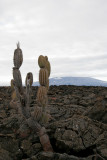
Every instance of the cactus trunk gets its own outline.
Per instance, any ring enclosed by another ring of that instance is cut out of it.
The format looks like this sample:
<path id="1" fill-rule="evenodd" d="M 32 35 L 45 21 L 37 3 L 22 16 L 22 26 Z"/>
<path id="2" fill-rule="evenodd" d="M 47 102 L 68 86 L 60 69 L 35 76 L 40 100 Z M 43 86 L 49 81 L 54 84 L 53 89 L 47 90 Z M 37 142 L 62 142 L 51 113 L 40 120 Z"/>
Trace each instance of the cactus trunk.
<path id="1" fill-rule="evenodd" d="M 31 127 L 34 131 L 35 129 L 35 131 L 39 137 L 40 139 L 40 141 L 42 145 L 44 151 L 53 152 L 53 149 L 50 142 L 49 137 L 46 132 L 46 131 L 45 127 L 41 127 L 41 125 L 36 121 L 35 123 L 34 120 L 31 118 L 30 117 L 27 121 L 27 122 L 30 128 Z"/>

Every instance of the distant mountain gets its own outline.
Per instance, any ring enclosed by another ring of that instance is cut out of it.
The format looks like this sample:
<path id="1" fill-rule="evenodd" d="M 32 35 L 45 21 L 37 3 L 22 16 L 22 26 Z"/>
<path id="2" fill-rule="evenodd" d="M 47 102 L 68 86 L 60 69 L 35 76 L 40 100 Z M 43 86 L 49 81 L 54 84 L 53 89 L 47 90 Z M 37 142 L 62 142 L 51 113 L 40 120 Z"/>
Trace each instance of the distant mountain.
<path id="1" fill-rule="evenodd" d="M 86 77 L 59 77 L 61 78 L 56 77 L 54 78 L 50 78 L 50 85 L 58 85 L 56 86 L 63 85 L 69 85 L 84 86 L 103 86 L 107 87 L 107 82 L 100 80 L 92 78 Z M 33 86 L 37 86 L 40 84 L 38 82 L 34 82 L 33 85 Z"/>

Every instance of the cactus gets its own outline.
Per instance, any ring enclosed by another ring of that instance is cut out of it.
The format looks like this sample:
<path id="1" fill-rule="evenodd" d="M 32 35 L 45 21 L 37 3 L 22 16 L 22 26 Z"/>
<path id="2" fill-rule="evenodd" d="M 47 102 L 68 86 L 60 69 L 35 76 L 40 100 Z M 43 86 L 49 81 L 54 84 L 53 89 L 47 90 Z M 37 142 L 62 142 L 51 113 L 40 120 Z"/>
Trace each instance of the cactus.
<path id="1" fill-rule="evenodd" d="M 22 80 L 20 70 L 14 67 L 13 68 L 13 76 L 15 83 L 18 89 L 19 87 L 19 89 L 22 88 Z"/>
<path id="2" fill-rule="evenodd" d="M 45 68 L 47 69 L 48 73 L 48 78 L 50 75 L 51 70 L 50 63 L 49 61 L 48 61 L 46 61 L 46 64 Z"/>
<path id="3" fill-rule="evenodd" d="M 17 100 L 17 98 L 15 90 L 14 90 L 11 97 L 12 97 L 12 100 L 15 101 Z"/>
<path id="4" fill-rule="evenodd" d="M 10 83 L 13 83 L 14 89 L 14 93 L 13 91 L 12 99 L 17 98 L 17 101 L 11 101 L 12 108 L 15 104 L 15 106 L 18 110 L 18 112 L 20 115 L 20 117 L 23 117 L 24 121 L 25 121 L 23 125 L 27 123 L 30 128 L 38 135 L 41 143 L 43 147 L 44 151 L 49 151 L 53 152 L 52 145 L 51 147 L 50 141 L 45 128 L 41 126 L 41 123 L 46 123 L 48 120 L 49 116 L 50 115 L 46 113 L 47 101 L 47 90 L 46 86 L 48 81 L 48 71 L 46 68 L 46 59 L 44 56 L 40 56 L 38 62 L 39 65 L 41 69 L 39 74 L 41 87 L 39 88 L 37 96 L 37 99 L 39 107 L 37 105 L 34 110 L 33 115 L 30 111 L 31 95 L 31 86 L 33 82 L 33 76 L 31 72 L 30 72 L 27 74 L 25 82 L 26 86 L 26 90 L 24 89 L 22 85 L 22 81 L 21 74 L 19 69 L 22 64 L 23 60 L 22 50 L 20 48 L 18 42 L 17 47 L 17 48 L 14 53 L 14 58 L 13 77 L 13 81 Z M 43 109 L 44 107 L 45 109 L 45 110 Z"/>
<path id="5" fill-rule="evenodd" d="M 11 97 L 13 101 L 17 101 L 17 98 L 14 86 L 14 79 L 11 79 L 11 87 L 12 93 Z"/>
<path id="6" fill-rule="evenodd" d="M 46 70 L 47 68 L 48 74 L 48 78 L 50 76 L 51 68 L 49 60 L 48 62 L 48 58 L 49 57 L 45 56 L 46 61 L 45 66 Z"/>
<path id="7" fill-rule="evenodd" d="M 42 55 L 40 55 L 38 59 L 38 64 L 40 68 L 45 68 L 46 60 L 44 56 Z"/>
<path id="8" fill-rule="evenodd" d="M 18 70 L 22 64 L 23 60 L 23 56 L 22 51 L 20 48 L 19 42 L 18 41 L 17 48 L 16 50 L 15 48 L 13 61 L 14 63 L 14 65 Z"/>
<path id="9" fill-rule="evenodd" d="M 46 85 L 47 92 L 49 89 L 49 78 Z"/>
<path id="10" fill-rule="evenodd" d="M 48 62 L 48 57 L 46 55 L 45 57 L 42 55 L 40 55 L 38 59 L 38 64 L 40 68 L 46 68 L 48 72 L 48 78 L 50 76 L 51 68 L 49 60 Z"/>
<path id="11" fill-rule="evenodd" d="M 48 57 L 46 55 L 45 57 L 46 61 L 48 61 Z"/>
<path id="12" fill-rule="evenodd" d="M 28 109 L 26 110 L 29 110 L 29 106 L 31 102 L 31 97 L 32 91 L 31 87 L 33 83 L 33 75 L 30 71 L 28 74 L 27 72 L 26 81 L 25 79 L 26 89 L 26 98 L 27 100 L 26 105 Z"/>
<path id="13" fill-rule="evenodd" d="M 14 89 L 14 80 L 12 78 L 10 83 L 11 87 L 12 92 Z"/>
<path id="14" fill-rule="evenodd" d="M 40 108 L 41 106 L 42 108 L 42 112 L 43 110 L 42 116 L 40 120 L 41 123 L 47 123 L 49 119 L 50 116 L 49 115 L 47 112 L 48 99 L 47 92 L 49 89 L 49 80 L 48 78 L 50 74 L 50 67 L 51 69 L 50 64 L 48 60 L 48 57 L 47 56 L 43 57 L 45 56 L 40 56 L 38 60 L 39 63 L 38 62 L 39 65 L 40 66 L 39 77 L 39 82 L 41 86 L 38 88 L 37 97 L 37 102 Z M 41 65 L 39 64 L 40 63 L 40 57 L 42 60 L 42 65 L 43 63 L 42 67 L 44 68 L 41 68 Z M 45 58 L 45 62 L 44 60 Z"/>
<path id="15" fill-rule="evenodd" d="M 37 100 L 38 106 L 42 107 L 46 107 L 47 105 L 48 98 L 47 97 L 47 91 L 46 87 L 42 86 L 40 86 L 37 92 Z"/>
<path id="16" fill-rule="evenodd" d="M 37 107 L 36 106 L 35 111 L 33 115 L 34 119 L 40 123 L 42 123 L 43 124 L 48 122 L 51 116 L 49 116 L 51 115 L 45 112 L 44 113 L 41 107 Z"/>
<path id="17" fill-rule="evenodd" d="M 26 86 L 28 85 L 32 86 L 33 82 L 33 74 L 31 72 L 27 73 L 27 74 L 25 82 Z"/>
<path id="18" fill-rule="evenodd" d="M 42 108 L 40 107 L 35 107 L 35 112 L 34 110 L 33 116 L 36 121 L 40 121 L 42 117 Z"/>
<path id="19" fill-rule="evenodd" d="M 46 86 L 48 81 L 48 73 L 47 69 L 43 68 L 41 68 L 39 72 L 39 82 L 41 86 Z"/>

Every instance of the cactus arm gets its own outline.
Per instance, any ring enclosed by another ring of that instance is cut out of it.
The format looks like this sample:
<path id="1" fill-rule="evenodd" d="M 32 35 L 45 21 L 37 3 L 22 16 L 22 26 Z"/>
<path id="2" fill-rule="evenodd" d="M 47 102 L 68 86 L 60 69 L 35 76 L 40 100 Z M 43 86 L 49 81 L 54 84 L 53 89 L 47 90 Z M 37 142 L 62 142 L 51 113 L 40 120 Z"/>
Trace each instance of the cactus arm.
<path id="1" fill-rule="evenodd" d="M 29 108 L 31 101 L 31 95 L 32 91 L 31 86 L 33 83 L 33 75 L 31 72 L 27 73 L 25 84 L 26 84 L 26 113 L 29 118 L 31 116 Z"/>
<path id="2" fill-rule="evenodd" d="M 25 84 L 26 84 L 26 94 L 27 98 L 27 102 L 30 106 L 31 100 L 31 95 L 32 91 L 31 87 L 33 83 L 33 75 L 30 71 L 29 73 L 27 73 Z"/>
<path id="3" fill-rule="evenodd" d="M 16 85 L 14 83 L 14 88 L 16 93 L 17 99 L 17 104 L 18 112 L 19 114 L 24 116 L 25 117 L 26 117 L 25 110 L 24 112 L 24 107 L 22 107 L 21 100 L 21 96 L 18 89 Z"/>
<path id="4" fill-rule="evenodd" d="M 30 113 L 29 109 L 30 103 L 30 87 L 31 86 L 27 85 L 26 90 L 26 113 L 28 117 L 30 117 Z"/>
<path id="5" fill-rule="evenodd" d="M 27 84 L 26 89 L 26 111 L 27 117 L 30 117 L 31 116 L 29 108 L 30 104 L 30 98 L 31 88 L 29 84 Z"/>

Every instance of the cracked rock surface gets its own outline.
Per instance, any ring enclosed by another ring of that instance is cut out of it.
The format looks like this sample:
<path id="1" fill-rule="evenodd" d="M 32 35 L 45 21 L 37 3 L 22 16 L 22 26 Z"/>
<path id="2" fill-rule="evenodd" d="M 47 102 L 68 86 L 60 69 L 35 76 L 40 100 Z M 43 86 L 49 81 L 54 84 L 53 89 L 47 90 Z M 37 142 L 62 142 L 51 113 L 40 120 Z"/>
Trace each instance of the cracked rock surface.
<path id="1" fill-rule="evenodd" d="M 48 107 L 50 111 L 51 117 L 50 121 L 45 125 L 48 134 L 55 153 L 48 152 L 44 152 L 41 145 L 38 137 L 29 127 L 24 121 L 24 119 L 17 113 L 17 109 L 11 103 L 11 87 L 0 87 L 0 160 L 61 160 L 107 160 L 107 88 L 103 87 L 67 86 L 51 86 L 48 95 Z M 32 102 L 30 108 L 32 113 L 34 109 L 34 105 L 37 106 L 36 100 L 36 96 L 38 87 L 32 87 Z"/>

